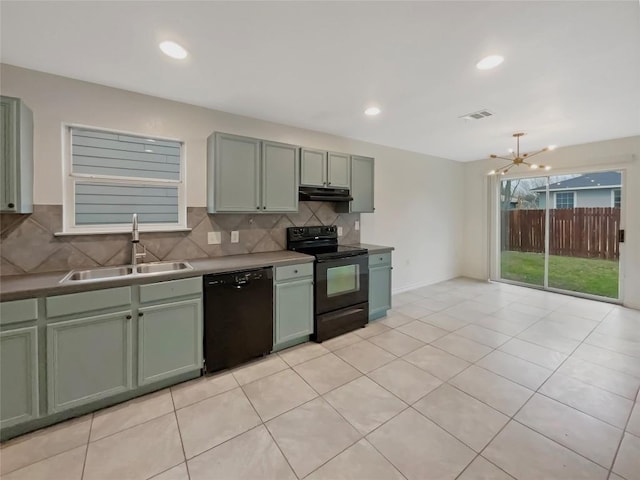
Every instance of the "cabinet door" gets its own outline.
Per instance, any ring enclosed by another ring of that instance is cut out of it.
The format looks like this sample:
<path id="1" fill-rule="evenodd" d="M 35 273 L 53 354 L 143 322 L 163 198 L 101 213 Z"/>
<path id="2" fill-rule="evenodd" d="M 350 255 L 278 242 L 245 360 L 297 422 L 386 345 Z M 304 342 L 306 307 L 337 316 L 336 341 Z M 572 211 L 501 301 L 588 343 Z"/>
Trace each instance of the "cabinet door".
<path id="1" fill-rule="evenodd" d="M 298 212 L 298 181 L 299 147 L 291 145 L 271 142 L 262 142 L 262 155 L 263 159 L 262 166 L 263 177 L 262 190 L 262 210 L 269 212 Z"/>
<path id="2" fill-rule="evenodd" d="M 294 281 L 280 284 L 276 284 L 275 289 L 276 294 L 275 307 L 275 320 L 274 343 L 275 345 L 300 338 L 313 333 L 313 279 Z"/>
<path id="3" fill-rule="evenodd" d="M 346 154 L 334 153 L 328 152 L 328 186 L 334 188 L 350 188 L 350 156 Z"/>
<path id="4" fill-rule="evenodd" d="M 122 311 L 108 314 L 55 323 L 47 325 L 47 373 L 49 413 L 61 411 L 132 389 L 132 317 L 130 311 Z"/>
<path id="5" fill-rule="evenodd" d="M 0 129 L 1 139 L 0 137 L 1 147 L 0 154 L 2 155 L 0 169 L 1 181 L 0 186 L 2 187 L 1 198 L 2 203 L 0 211 L 7 212 L 16 212 L 16 208 L 17 198 L 16 194 L 17 180 L 16 176 L 17 156 L 17 100 L 5 97 L 1 97 L 0 102 L 1 113 L 0 120 L 1 124 Z"/>
<path id="6" fill-rule="evenodd" d="M 391 308 L 391 266 L 381 266 L 379 267 L 370 267 L 369 272 L 369 320 L 374 319 L 385 315 L 386 311 Z"/>
<path id="7" fill-rule="evenodd" d="M 0 427 L 4 428 L 13 425 L 34 419 L 38 416 L 38 363 L 37 340 L 37 326 L 23 328 L 0 333 Z"/>
<path id="8" fill-rule="evenodd" d="M 215 155 L 213 159 L 214 183 L 214 199 L 213 212 L 254 212 L 261 209 L 260 194 L 260 140 L 256 139 L 225 134 L 215 134 Z M 211 172 L 211 160 L 209 166 Z"/>
<path id="9" fill-rule="evenodd" d="M 300 184 L 304 186 L 312 186 L 321 187 L 326 186 L 327 178 L 327 152 L 309 149 L 301 149 L 300 166 Z"/>
<path id="10" fill-rule="evenodd" d="M 351 212 L 358 213 L 368 213 L 374 211 L 374 158 L 351 156 L 351 194 L 354 199 L 351 203 Z"/>
<path id="11" fill-rule="evenodd" d="M 145 385 L 188 372 L 202 368 L 202 345 L 203 341 L 202 326 L 202 303 L 200 298 L 140 308 L 138 315 L 138 385 Z"/>
<path id="12" fill-rule="evenodd" d="M 0 211 L 10 213 L 32 213 L 33 183 L 33 114 L 19 98 L 0 96 L 0 176 Z"/>

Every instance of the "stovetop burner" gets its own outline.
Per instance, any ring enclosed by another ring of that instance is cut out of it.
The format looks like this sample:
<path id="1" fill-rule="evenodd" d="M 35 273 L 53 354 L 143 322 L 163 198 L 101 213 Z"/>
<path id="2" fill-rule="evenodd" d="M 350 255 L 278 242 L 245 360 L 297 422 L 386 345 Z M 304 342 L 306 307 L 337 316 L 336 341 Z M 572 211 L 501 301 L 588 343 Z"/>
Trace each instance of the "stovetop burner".
<path id="1" fill-rule="evenodd" d="M 287 230 L 287 249 L 315 256 L 319 260 L 335 259 L 367 254 L 368 250 L 360 247 L 344 245 L 338 245 L 338 240 L 337 227 L 333 225 L 331 226 L 297 227 L 289 227 Z"/>

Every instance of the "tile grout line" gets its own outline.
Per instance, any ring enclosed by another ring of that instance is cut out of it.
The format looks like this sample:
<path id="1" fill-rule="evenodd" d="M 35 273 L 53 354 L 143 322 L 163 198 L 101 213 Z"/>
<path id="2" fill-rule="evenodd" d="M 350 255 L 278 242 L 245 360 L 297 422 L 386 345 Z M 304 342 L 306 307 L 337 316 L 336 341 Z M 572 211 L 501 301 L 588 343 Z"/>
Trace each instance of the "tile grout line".
<path id="1" fill-rule="evenodd" d="M 608 472 L 607 478 L 608 480 L 613 472 L 614 466 L 624 439 L 627 433 L 633 435 L 632 433 L 627 431 L 632 414 L 633 415 L 636 405 L 640 405 L 640 404 L 634 401 L 631 409 L 629 413 L 624 427 L 622 430 L 622 434 L 614 454 L 611 465 Z M 636 398 L 638 398 L 637 396 L 640 391 L 639 387 L 636 393 Z"/>
<path id="2" fill-rule="evenodd" d="M 521 423 L 514 419 L 514 418 L 520 411 L 531 399 L 546 382 L 548 379 L 552 377 L 571 356 L 584 342 L 584 340 L 583 340 L 568 354 L 562 354 L 567 356 L 566 357 L 562 362 L 561 362 L 547 379 L 536 389 L 533 393 L 523 404 L 509 419 L 505 424 L 490 440 L 485 446 L 463 470 L 459 475 L 461 475 L 468 467 L 479 456 L 481 456 L 481 454 L 486 448 L 502 431 L 512 420 L 518 422 L 516 423 Z M 500 346 L 493 348 L 492 351 L 481 357 L 474 362 L 470 362 L 470 365 L 469 365 L 464 369 L 455 375 L 445 382 L 446 383 L 466 394 L 468 395 L 470 394 L 459 389 L 454 385 L 449 384 L 449 381 L 454 378 L 461 374 L 473 365 L 476 365 L 481 360 L 490 354 L 494 351 L 498 349 L 501 345 Z M 545 318 L 551 313 L 556 310 L 551 310 L 548 314 L 541 317 L 535 322 L 525 329 L 526 330 L 532 327 L 541 321 Z M 585 339 L 597 328 L 598 328 L 603 320 L 606 316 L 606 315 L 592 328 L 592 329 L 586 337 L 585 335 Z M 487 404 L 481 400 L 476 398 L 475 396 L 471 395 L 472 397 L 473 398 L 483 403 L 489 407 L 495 410 L 495 408 Z M 500 376 L 508 381 L 510 381 L 517 385 L 521 385 L 516 382 L 507 378 L 502 376 L 503 375 L 496 374 L 496 375 Z M 597 465 L 599 465 L 597 463 L 590 459 L 586 459 L 593 463 Z M 435 345 L 434 344 L 433 346 L 431 342 L 430 345 L 436 348 L 439 348 Z M 567 448 L 571 451 L 574 451 L 563 445 L 560 446 Z M 448 352 L 447 351 L 443 349 L 439 349 L 444 351 L 450 354 L 452 353 Z M 541 347 L 547 349 L 553 351 L 553 350 L 546 347 Z M 529 390 L 533 390 L 531 388 L 525 387 Z M 447 431 L 448 435 L 452 435 L 451 433 Z M 512 335 L 512 339 L 517 337 L 513 336 Z M 454 434 L 453 437 L 457 439 L 457 438 Z M 583 456 L 575 452 L 573 453 L 575 453 L 581 456 Z M 453 355 L 459 358 L 462 358 L 455 355 Z M 525 425 L 526 428 L 531 428 L 529 427 Z M 483 367 L 477 366 L 481 369 Z M 534 432 L 536 430 L 530 429 Z M 488 370 L 490 372 L 495 374 L 496 373 L 492 372 Z M 549 439 L 555 442 L 556 443 L 553 439 Z M 422 414 L 422 413 L 418 411 L 418 413 Z M 568 406 L 572 409 L 573 407 Z M 475 340 L 467 339 L 473 341 Z M 539 345 L 535 344 L 533 344 L 537 346 Z M 526 361 L 528 360 L 520 359 Z M 429 395 L 428 393 L 425 397 Z M 473 322 L 470 324 L 474 324 Z M 463 328 L 465 327 L 461 327 L 459 328 Z M 435 342 L 437 339 L 433 341 Z M 477 342 L 475 343 L 479 343 L 481 342 Z M 532 342 L 528 342 L 526 343 L 530 343 Z M 536 433 L 540 433 L 538 432 L 536 431 Z M 545 436 L 545 438 L 549 438 L 547 437 Z M 509 342 L 507 341 L 508 342 L 503 342 L 505 343 Z M 532 363 L 533 365 L 533 362 L 529 362 Z M 500 333 L 502 332 L 497 332 Z M 522 340 L 525 341 L 527 340 Z M 504 412 L 499 412 L 502 413 Z M 587 457 L 582 457 L 585 458 Z"/>
<path id="3" fill-rule="evenodd" d="M 28 432 L 5 441 L 3 444 L 13 442 L 13 440 L 18 440 L 14 443 L 20 444 L 23 441 L 22 437 L 29 436 L 45 430 L 49 428 L 79 419 L 85 416 L 91 415 L 91 422 L 93 422 L 93 417 L 94 413 L 91 412 L 86 414 L 64 420 L 56 424 L 49 425 L 30 432 Z M 90 441 L 88 439 L 87 442 L 61 451 L 38 460 L 24 465 L 7 472 L 2 473 L 0 477 L 5 476 L 32 465 L 42 462 L 80 447 L 84 444 L 87 446 L 87 451 L 85 451 L 85 462 L 86 460 L 86 455 Z M 2 450 L 11 447 L 11 444 L 7 446 L 2 445 L 0 449 L 0 461 L 2 456 Z M 90 439 L 91 427 L 90 425 L 89 436 Z M 26 442 L 28 439 L 23 440 Z"/>
<path id="4" fill-rule="evenodd" d="M 581 342 L 557 367 L 553 372 L 533 393 L 510 418 L 505 424 L 489 441 L 485 446 L 477 455 L 467 467 L 479 456 L 482 456 L 482 454 L 487 448 L 508 425 L 513 421 L 550 440 L 556 444 L 569 450 L 587 460 L 597 466 L 603 468 L 602 466 L 590 459 L 566 446 L 561 444 L 532 428 L 523 424 L 514 418 L 519 414 L 519 413 L 548 381 L 562 366 L 580 346 L 584 342 Z M 602 321 L 600 321 L 597 325 L 593 327 L 592 331 L 596 329 Z M 460 475 L 465 471 L 463 470 Z M 578 410 L 574 408 L 574 410 L 580 411 Z"/>
<path id="5" fill-rule="evenodd" d="M 291 464 L 289 460 L 282 450 L 280 446 L 273 436 L 266 423 L 262 418 L 255 407 L 253 403 L 241 386 L 241 390 L 245 398 L 248 402 L 256 415 L 260 421 L 260 425 L 257 426 L 242 433 L 243 434 L 261 426 L 266 430 L 268 434 L 280 452 L 280 453 L 285 460 L 287 464 L 296 477 L 300 478 Z M 314 399 L 308 401 L 316 400 Z"/>
<path id="6" fill-rule="evenodd" d="M 91 435 L 93 426 L 93 422 L 95 417 L 95 415 L 93 412 L 91 415 L 91 420 L 90 424 L 89 433 L 87 437 L 87 439 L 83 464 L 81 476 L 80 478 L 83 479 L 85 474 L 86 464 L 88 456 L 90 442 L 91 440 Z"/>
<path id="7" fill-rule="evenodd" d="M 177 415 L 177 411 L 173 397 L 173 392 L 170 386 L 169 389 L 169 394 L 173 407 L 173 412 L 177 427 L 183 454 L 184 461 L 185 467 L 187 471 L 187 476 L 189 480 L 191 477 L 187 460 L 186 453 L 184 446 L 184 442 L 182 436 L 180 425 Z M 175 465 L 166 470 L 168 470 L 175 467 Z M 159 472 L 162 473 L 164 472 Z"/>
<path id="8" fill-rule="evenodd" d="M 169 411 L 148 419 L 136 424 L 108 434 L 104 436 L 94 440 L 89 440 L 88 444 L 96 443 L 113 436 L 132 429 L 145 424 L 149 423 L 162 417 L 170 415 L 173 412 Z M 135 397 L 120 403 L 108 406 L 100 410 L 105 410 L 114 407 L 122 405 L 132 400 L 139 399 L 143 399 L 145 396 L 160 392 L 163 388 L 155 392 L 150 392 L 146 394 L 139 397 Z"/>

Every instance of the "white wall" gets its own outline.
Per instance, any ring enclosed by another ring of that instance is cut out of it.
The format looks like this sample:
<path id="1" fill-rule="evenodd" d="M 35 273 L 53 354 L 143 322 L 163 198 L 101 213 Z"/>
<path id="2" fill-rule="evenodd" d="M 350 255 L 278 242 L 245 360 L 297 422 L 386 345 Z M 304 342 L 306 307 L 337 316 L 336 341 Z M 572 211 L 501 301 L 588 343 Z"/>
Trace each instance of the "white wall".
<path id="1" fill-rule="evenodd" d="M 606 168 L 613 166 L 626 165 L 623 220 L 626 231 L 626 241 L 624 245 L 621 265 L 623 288 L 622 292 L 624 304 L 634 308 L 640 308 L 640 214 L 638 210 L 640 203 L 640 136 L 637 136 L 565 147 L 540 155 L 540 161 L 553 166 L 552 172 L 563 173 L 571 171 L 584 172 Z M 489 278 L 489 261 L 488 257 L 489 245 L 489 205 L 488 196 L 489 190 L 487 172 L 503 163 L 489 160 L 481 160 L 465 164 L 464 187 L 465 218 L 462 274 L 474 278 L 485 279 Z"/>
<path id="2" fill-rule="evenodd" d="M 206 206 L 206 138 L 215 130 L 318 148 L 376 157 L 376 213 L 361 215 L 363 242 L 395 246 L 393 289 L 397 291 L 454 277 L 460 274 L 460 254 L 463 213 L 463 196 L 461 190 L 464 175 L 462 165 L 453 161 L 226 113 L 2 64 L 0 82 L 2 94 L 22 98 L 34 112 L 35 130 L 35 153 L 34 204 L 62 204 L 62 136 L 64 122 L 164 137 L 176 138 L 185 142 L 187 157 L 187 201 L 189 206 Z M 189 88 L 177 84 L 175 88 Z"/>

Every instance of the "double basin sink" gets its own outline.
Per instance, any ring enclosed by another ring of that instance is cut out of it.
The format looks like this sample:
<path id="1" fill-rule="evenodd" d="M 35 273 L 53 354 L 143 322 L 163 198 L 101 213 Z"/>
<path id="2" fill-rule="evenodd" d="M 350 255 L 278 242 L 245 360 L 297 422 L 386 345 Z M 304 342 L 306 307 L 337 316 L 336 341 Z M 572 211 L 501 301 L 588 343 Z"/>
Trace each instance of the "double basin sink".
<path id="1" fill-rule="evenodd" d="M 73 270 L 62 279 L 60 283 L 66 283 L 85 282 L 114 279 L 123 278 L 129 278 L 161 274 L 189 270 L 194 269 L 188 262 L 180 261 L 178 262 L 165 262 L 143 263 L 135 266 L 131 265 L 99 268 L 84 270 Z"/>

